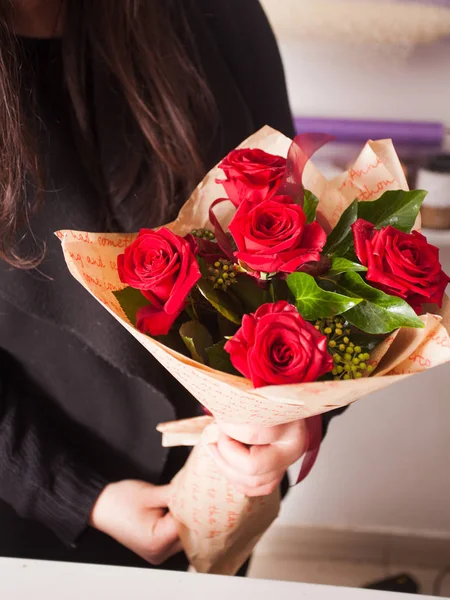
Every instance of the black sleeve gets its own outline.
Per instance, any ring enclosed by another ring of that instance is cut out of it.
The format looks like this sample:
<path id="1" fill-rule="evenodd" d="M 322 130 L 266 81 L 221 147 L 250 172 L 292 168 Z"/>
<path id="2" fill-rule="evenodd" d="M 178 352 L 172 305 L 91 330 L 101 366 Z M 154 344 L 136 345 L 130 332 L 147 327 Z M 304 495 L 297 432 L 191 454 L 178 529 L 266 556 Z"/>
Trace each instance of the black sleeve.
<path id="1" fill-rule="evenodd" d="M 59 438 L 57 420 L 46 409 L 46 404 L 37 392 L 33 395 L 32 387 L 17 364 L 4 352 L 0 350 L 0 497 L 12 506 L 20 516 L 40 522 L 48 527 L 67 545 L 73 545 L 86 528 L 93 504 L 108 482 L 72 455 L 63 440 Z"/>
<path id="2" fill-rule="evenodd" d="M 252 115 L 256 130 L 268 125 L 280 131 L 290 138 L 294 138 L 295 132 L 288 97 L 284 69 L 276 40 L 267 18 L 258 0 L 200 0 L 205 14 L 210 16 L 210 24 L 222 55 Z"/>

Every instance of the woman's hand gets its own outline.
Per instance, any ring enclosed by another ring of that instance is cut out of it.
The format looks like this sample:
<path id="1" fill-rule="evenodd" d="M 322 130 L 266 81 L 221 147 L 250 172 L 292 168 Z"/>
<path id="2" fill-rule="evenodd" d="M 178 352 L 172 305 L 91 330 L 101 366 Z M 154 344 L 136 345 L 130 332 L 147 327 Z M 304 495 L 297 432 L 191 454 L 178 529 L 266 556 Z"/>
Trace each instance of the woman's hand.
<path id="1" fill-rule="evenodd" d="M 308 434 L 305 421 L 301 420 L 290 424 L 268 428 L 233 425 L 221 422 L 217 423 L 221 432 L 218 443 L 210 446 L 212 456 L 221 471 L 235 488 L 250 497 L 270 495 L 279 485 L 289 467 L 304 455 L 307 449 L 308 443 Z"/>
<path id="2" fill-rule="evenodd" d="M 128 480 L 108 485 L 99 496 L 92 510 L 90 521 L 90 525 L 108 535 L 153 565 L 161 564 L 173 555 L 183 550 L 178 535 L 176 522 L 167 510 L 171 495 L 171 486 L 156 486 L 139 481 Z"/>

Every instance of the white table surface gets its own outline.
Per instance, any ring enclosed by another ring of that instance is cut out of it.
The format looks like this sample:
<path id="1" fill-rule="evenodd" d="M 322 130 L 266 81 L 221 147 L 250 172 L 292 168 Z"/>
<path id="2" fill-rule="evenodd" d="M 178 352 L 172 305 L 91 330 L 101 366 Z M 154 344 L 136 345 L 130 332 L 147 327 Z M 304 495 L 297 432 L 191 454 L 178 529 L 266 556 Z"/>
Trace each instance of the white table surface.
<path id="1" fill-rule="evenodd" d="M 154 600 L 249 600 L 253 598 L 260 600 L 396 600 L 410 597 L 403 595 L 352 589 L 316 586 L 296 583 L 256 580 L 167 572 L 156 570 L 134 569 L 7 559 L 0 558 L 0 600 L 7 600 Z"/>

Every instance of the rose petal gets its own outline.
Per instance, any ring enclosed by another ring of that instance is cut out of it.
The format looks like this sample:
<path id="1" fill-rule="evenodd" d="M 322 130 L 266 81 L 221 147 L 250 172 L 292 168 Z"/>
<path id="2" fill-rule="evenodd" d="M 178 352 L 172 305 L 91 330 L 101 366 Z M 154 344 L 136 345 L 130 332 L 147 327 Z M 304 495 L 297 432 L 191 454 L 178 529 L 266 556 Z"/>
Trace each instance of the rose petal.
<path id="1" fill-rule="evenodd" d="M 363 265 L 367 266 L 368 257 L 367 254 L 367 247 L 366 242 L 371 240 L 373 236 L 374 225 L 362 219 L 358 219 L 352 226 L 353 237 L 354 241 L 355 251 L 358 258 Z"/>
<path id="2" fill-rule="evenodd" d="M 402 298 L 407 302 L 420 314 L 422 303 L 434 303 L 441 304 L 449 278 L 443 271 L 439 259 L 439 250 L 427 242 L 426 237 L 416 231 L 410 234 L 398 230 L 391 226 L 375 231 L 372 224 L 359 220 L 353 225 L 353 232 L 357 254 L 362 263 L 368 267 L 366 278 L 371 284 L 385 292 Z"/>
<path id="3" fill-rule="evenodd" d="M 181 313 L 184 307 L 177 313 L 168 314 L 164 310 L 160 310 L 155 307 L 147 306 L 140 309 L 137 314 L 137 329 L 143 333 L 153 336 L 167 335 L 175 321 Z"/>
<path id="4" fill-rule="evenodd" d="M 265 385 L 278 385 L 313 381 L 333 368 L 333 359 L 327 351 L 327 339 L 309 323 L 304 320 L 294 306 L 284 301 L 266 304 L 259 308 L 254 315 L 244 317 L 242 327 L 226 346 L 233 364 L 243 375 L 250 379 L 255 387 L 261 387 Z"/>

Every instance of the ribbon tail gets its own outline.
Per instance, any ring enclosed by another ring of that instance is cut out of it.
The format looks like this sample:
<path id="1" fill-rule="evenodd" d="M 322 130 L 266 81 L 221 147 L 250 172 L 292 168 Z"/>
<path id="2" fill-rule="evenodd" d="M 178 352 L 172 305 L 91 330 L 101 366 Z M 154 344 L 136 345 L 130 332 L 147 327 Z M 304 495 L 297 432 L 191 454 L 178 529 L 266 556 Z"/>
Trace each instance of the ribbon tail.
<path id="1" fill-rule="evenodd" d="M 278 193 L 288 195 L 301 205 L 303 205 L 304 190 L 302 181 L 303 177 L 303 173 L 308 162 L 317 151 L 335 138 L 319 133 L 306 133 L 297 135 L 292 142 L 287 159 L 286 177 Z"/>
<path id="2" fill-rule="evenodd" d="M 230 201 L 227 199 L 216 199 L 211 205 L 209 212 L 209 218 L 212 225 L 214 229 L 215 236 L 218 244 L 220 248 L 229 260 L 234 260 L 234 257 L 232 243 L 230 239 L 222 227 L 219 221 L 214 212 L 215 207 L 223 202 Z"/>
<path id="3" fill-rule="evenodd" d="M 298 478 L 295 485 L 297 485 L 306 479 L 312 470 L 316 462 L 319 453 L 323 435 L 322 416 L 321 415 L 306 419 L 306 423 L 309 437 L 308 449 L 304 457 Z"/>

